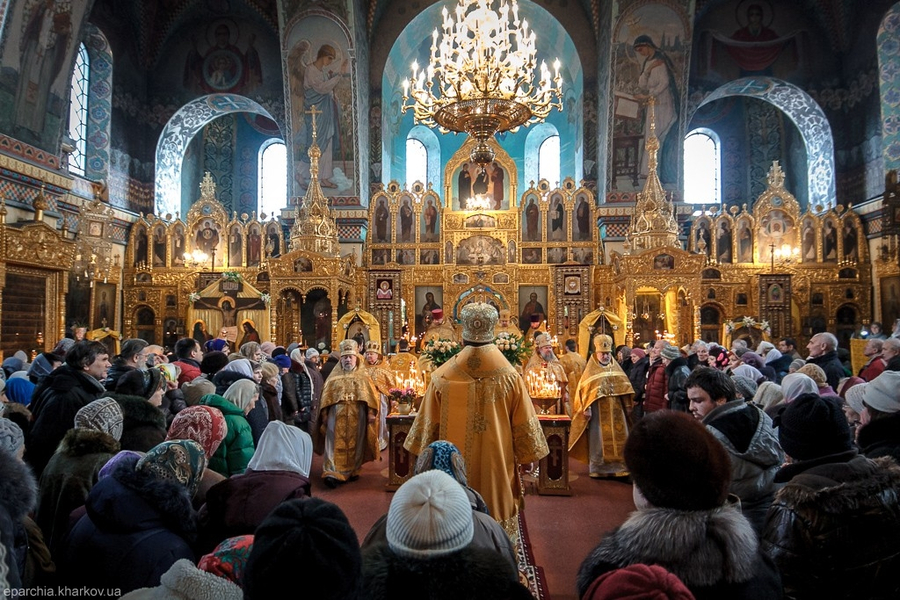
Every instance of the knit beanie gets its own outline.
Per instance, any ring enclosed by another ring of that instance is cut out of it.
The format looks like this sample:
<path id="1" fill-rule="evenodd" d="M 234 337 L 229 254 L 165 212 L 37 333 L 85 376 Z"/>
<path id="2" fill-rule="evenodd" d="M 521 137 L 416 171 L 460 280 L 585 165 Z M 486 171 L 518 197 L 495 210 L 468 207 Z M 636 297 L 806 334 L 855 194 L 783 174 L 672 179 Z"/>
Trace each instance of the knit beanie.
<path id="1" fill-rule="evenodd" d="M 753 380 L 747 377 L 739 375 L 735 375 L 732 379 L 737 391 L 745 401 L 749 401 L 753 400 L 758 389 L 757 383 Z"/>
<path id="2" fill-rule="evenodd" d="M 26 406 L 30 405 L 35 386 L 32 382 L 27 379 L 12 377 L 6 384 L 6 395 L 10 402 L 15 402 Z"/>
<path id="3" fill-rule="evenodd" d="M 362 562 L 359 540 L 345 515 L 337 505 L 318 498 L 288 500 L 281 503 L 263 520 L 256 530 L 243 581 L 245 600 L 265 600 L 284 596 L 284 575 L 289 572 L 295 581 L 328 581 L 316 594 L 318 600 L 341 600 L 357 598 L 361 576 Z"/>
<path id="4" fill-rule="evenodd" d="M 864 402 L 868 383 L 864 383 L 853 386 L 845 392 L 845 400 L 847 405 L 857 413 L 861 415 L 865 407 Z"/>
<path id="5" fill-rule="evenodd" d="M 206 342 L 204 346 L 204 350 L 208 353 L 213 352 L 218 352 L 222 351 L 228 344 L 227 340 L 219 338 L 215 338 Z"/>
<path id="6" fill-rule="evenodd" d="M 900 372 L 885 370 L 868 384 L 866 387 L 864 400 L 865 404 L 883 413 L 895 413 L 900 411 Z"/>
<path id="7" fill-rule="evenodd" d="M 637 599 L 660 600 L 694 600 L 694 596 L 681 580 L 675 575 L 658 565 L 649 565 L 637 563 L 625 567 L 606 572 L 595 580 L 582 596 L 583 600 L 622 600 Z"/>
<path id="8" fill-rule="evenodd" d="M 398 489 L 390 504 L 387 519 L 386 536 L 389 547 L 399 556 L 422 559 L 445 555 L 461 549 L 468 545 L 473 539 L 474 529 L 471 505 L 462 486 L 449 475 L 440 470 L 430 470 L 412 477 Z"/>
<path id="9" fill-rule="evenodd" d="M 795 460 L 804 461 L 847 451 L 851 449 L 851 434 L 847 420 L 836 397 L 821 397 L 817 394 L 802 394 L 787 405 L 777 420 L 779 440 L 786 454 Z"/>
<path id="10" fill-rule="evenodd" d="M 71 338 L 62 338 L 53 349 L 52 353 L 57 355 L 63 360 L 70 349 L 76 344 L 75 340 Z"/>
<path id="11" fill-rule="evenodd" d="M 74 420 L 74 428 L 101 431 L 108 434 L 116 440 L 120 440 L 123 432 L 124 415 L 120 404 L 110 397 L 104 397 L 91 402 L 77 411 Z"/>
<path id="12" fill-rule="evenodd" d="M 640 348 L 632 348 L 630 355 L 633 362 L 637 362 L 638 360 L 642 359 L 646 356 L 646 352 Z"/>
<path id="13" fill-rule="evenodd" d="M 731 479 L 730 459 L 724 447 L 702 424 L 687 413 L 672 411 L 656 411 L 645 416 L 634 426 L 627 439 L 624 449 L 624 458 L 634 483 L 650 503 L 657 507 L 691 511 L 708 510 L 721 506 L 726 499 Z"/>
<path id="14" fill-rule="evenodd" d="M 12 454 L 16 455 L 24 444 L 24 435 L 22 429 L 14 422 L 6 418 L 0 418 L 0 447 Z"/>
<path id="15" fill-rule="evenodd" d="M 170 426 L 166 440 L 192 440 L 200 444 L 208 459 L 213 456 L 227 434 L 227 425 L 223 415 L 219 409 L 204 405 L 197 405 L 185 408 L 176 415 Z"/>
<path id="16" fill-rule="evenodd" d="M 252 548 L 254 535 L 243 535 L 225 539 L 210 553 L 201 557 L 198 563 L 199 569 L 230 581 L 240 586 L 242 583 L 248 559 Z"/>
<path id="17" fill-rule="evenodd" d="M 277 365 L 279 369 L 290 368 L 291 366 L 291 359 L 286 355 L 282 355 L 275 356 L 273 360 L 275 365 Z"/>
<path id="18" fill-rule="evenodd" d="M 678 347 L 672 345 L 664 346 L 660 353 L 661 357 L 669 360 L 674 360 L 681 357 L 681 353 Z"/>
<path id="19" fill-rule="evenodd" d="M 789 368 L 792 372 L 796 372 L 806 364 L 806 361 L 802 359 L 794 359 L 790 364 Z"/>
<path id="20" fill-rule="evenodd" d="M 228 357 L 224 352 L 218 351 L 214 351 L 206 353 L 200 363 L 200 369 L 202 373 L 209 375 L 213 375 L 223 368 L 229 362 Z"/>
<path id="21" fill-rule="evenodd" d="M 281 346 L 276 346 L 273 350 L 271 355 L 272 359 L 280 355 L 288 355 L 288 353 L 285 347 Z"/>
<path id="22" fill-rule="evenodd" d="M 204 376 L 198 376 L 192 380 L 184 383 L 180 388 L 183 394 L 187 406 L 194 406 L 198 404 L 202 396 L 215 393 L 216 388 L 215 384 Z"/>
<path id="23" fill-rule="evenodd" d="M 320 353 L 314 348 L 308 348 L 305 353 L 305 355 L 306 359 L 310 360 L 315 357 L 319 356 Z"/>

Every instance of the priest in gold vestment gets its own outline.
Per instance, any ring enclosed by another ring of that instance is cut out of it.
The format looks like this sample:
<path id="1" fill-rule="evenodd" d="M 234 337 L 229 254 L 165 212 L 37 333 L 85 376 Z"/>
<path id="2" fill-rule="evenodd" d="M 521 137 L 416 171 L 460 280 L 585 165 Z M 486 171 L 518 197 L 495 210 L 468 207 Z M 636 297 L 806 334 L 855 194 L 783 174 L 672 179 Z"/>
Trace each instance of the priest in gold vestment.
<path id="1" fill-rule="evenodd" d="M 511 311 L 507 309 L 501 309 L 499 312 L 499 322 L 495 330 L 495 336 L 498 336 L 503 333 L 507 333 L 514 336 L 522 337 L 522 333 L 518 326 L 512 324 L 511 319 Z"/>
<path id="2" fill-rule="evenodd" d="M 378 457 L 375 421 L 379 410 L 379 405 L 374 386 L 369 376 L 360 367 L 359 347 L 355 340 L 347 339 L 340 342 L 340 362 L 326 380 L 322 393 L 318 421 L 317 453 L 323 454 L 323 479 L 328 487 L 335 488 L 337 484 L 357 479 L 363 464 Z"/>
<path id="3" fill-rule="evenodd" d="M 548 454 L 548 447 L 523 379 L 493 343 L 497 312 L 490 304 L 473 302 L 462 309 L 462 335 L 465 347 L 433 373 L 419 412 L 410 430 L 404 446 L 412 453 L 418 455 L 434 440 L 448 440 L 460 449 L 467 467 L 468 484 L 483 496 L 492 517 L 501 524 L 513 540 L 518 536 L 517 518 L 522 491 L 519 487 L 517 465 L 536 461 Z"/>
<path id="4" fill-rule="evenodd" d="M 439 308 L 432 310 L 432 322 L 423 335 L 423 345 L 431 340 L 444 339 L 460 342 L 458 331 L 452 322 L 445 319 L 443 310 Z"/>
<path id="5" fill-rule="evenodd" d="M 547 333 L 537 334 L 534 343 L 534 351 L 527 363 L 524 370 L 526 381 L 528 381 L 529 374 L 538 371 L 544 371 L 556 381 L 558 386 L 560 402 L 558 408 L 564 410 L 567 414 L 571 412 L 568 391 L 568 378 L 563 366 L 553 351 L 552 339 Z M 554 409 L 554 414 L 563 414 Z"/>
<path id="6" fill-rule="evenodd" d="M 371 380 L 375 387 L 379 402 L 378 429 L 378 442 L 379 450 L 384 450 L 388 443 L 388 431 L 386 423 L 386 416 L 390 410 L 390 390 L 396 386 L 394 373 L 384 361 L 379 342 L 373 340 L 366 343 L 364 370 Z"/>
<path id="7" fill-rule="evenodd" d="M 579 383 L 574 400 L 569 452 L 572 457 L 589 464 L 589 477 L 594 478 L 622 476 L 627 475 L 624 459 L 624 448 L 628 433 L 629 421 L 634 393 L 629 379 L 619 365 L 612 358 L 612 337 L 601 334 L 594 337 L 596 351 L 591 356 Z"/>

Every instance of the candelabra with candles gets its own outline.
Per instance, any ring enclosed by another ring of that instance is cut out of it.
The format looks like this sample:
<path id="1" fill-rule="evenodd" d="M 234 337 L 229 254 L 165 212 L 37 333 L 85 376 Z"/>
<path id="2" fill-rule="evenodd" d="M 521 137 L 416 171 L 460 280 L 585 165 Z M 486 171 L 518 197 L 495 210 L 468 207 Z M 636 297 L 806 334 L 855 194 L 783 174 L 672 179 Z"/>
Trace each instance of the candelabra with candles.
<path id="1" fill-rule="evenodd" d="M 531 370 L 526 373 L 525 379 L 528 390 L 533 402 L 539 407 L 539 413 L 544 415 L 551 414 L 551 409 L 557 406 L 561 396 L 561 382 L 557 380 L 556 376 L 548 367 L 547 363 L 542 363 L 540 368 Z"/>

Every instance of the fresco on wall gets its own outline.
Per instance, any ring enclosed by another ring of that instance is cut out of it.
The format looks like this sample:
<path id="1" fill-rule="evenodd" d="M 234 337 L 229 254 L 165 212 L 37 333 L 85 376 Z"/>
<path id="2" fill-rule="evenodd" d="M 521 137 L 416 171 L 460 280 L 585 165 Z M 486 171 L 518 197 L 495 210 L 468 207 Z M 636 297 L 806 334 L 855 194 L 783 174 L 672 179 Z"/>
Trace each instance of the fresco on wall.
<path id="1" fill-rule="evenodd" d="M 1 92 L 0 127 L 27 143 L 54 150 L 66 116 L 71 58 L 79 41 L 74 39 L 73 32 L 83 20 L 84 11 L 87 4 L 49 0 L 31 0 L 16 2 L 8 19 L 10 24 L 22 24 L 18 28 L 9 26 L 4 29 L 4 52 L 0 69 L 5 73 L 0 88 Z"/>
<path id="2" fill-rule="evenodd" d="M 687 24 L 682 15 L 668 6 L 660 4 L 643 4 L 632 10 L 623 11 L 617 26 L 614 49 L 615 86 L 612 165 L 612 188 L 620 190 L 641 190 L 648 172 L 648 156 L 644 148 L 646 136 L 649 132 L 651 119 L 648 103 L 650 98 L 654 98 L 656 134 L 660 142 L 658 176 L 667 189 L 677 188 L 679 159 L 681 152 L 682 130 L 681 107 L 685 87 L 686 61 L 690 48 L 686 42 L 690 37 Z"/>
<path id="3" fill-rule="evenodd" d="M 185 58 L 183 77 L 184 88 L 195 93 L 235 93 L 248 94 L 259 88 L 263 81 L 262 69 L 260 56 L 255 46 L 255 34 L 249 33 L 244 41 L 240 28 L 235 20 L 227 18 L 213 21 L 207 25 L 203 37 L 191 36 L 191 48 Z"/>
<path id="4" fill-rule="evenodd" d="M 308 187 L 310 166 L 307 152 L 312 140 L 312 117 L 310 110 L 315 105 L 316 117 L 317 143 L 322 153 L 319 162 L 319 181 L 324 193 L 329 196 L 351 195 L 354 191 L 353 100 L 349 43 L 346 33 L 335 21 L 321 16 L 310 16 L 295 25 L 287 39 L 290 89 L 290 113 L 292 128 L 294 179 L 294 195 L 303 195 Z"/>

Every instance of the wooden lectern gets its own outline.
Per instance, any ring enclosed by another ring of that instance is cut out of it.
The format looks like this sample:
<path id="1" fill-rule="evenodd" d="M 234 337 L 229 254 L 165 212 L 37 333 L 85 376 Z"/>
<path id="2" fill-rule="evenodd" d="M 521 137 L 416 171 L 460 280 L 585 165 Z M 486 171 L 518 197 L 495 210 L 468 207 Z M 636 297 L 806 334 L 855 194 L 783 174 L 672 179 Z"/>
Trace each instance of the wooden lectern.
<path id="1" fill-rule="evenodd" d="M 388 454 L 388 481 L 385 486 L 387 491 L 395 491 L 414 474 L 416 456 L 409 453 L 403 446 L 415 417 L 414 415 L 406 415 L 391 413 L 386 418 L 389 435 Z"/>
<path id="2" fill-rule="evenodd" d="M 569 483 L 568 449 L 571 420 L 566 414 L 560 415 L 538 415 L 549 450 L 549 454 L 540 460 L 537 487 L 538 495 L 572 495 Z"/>

